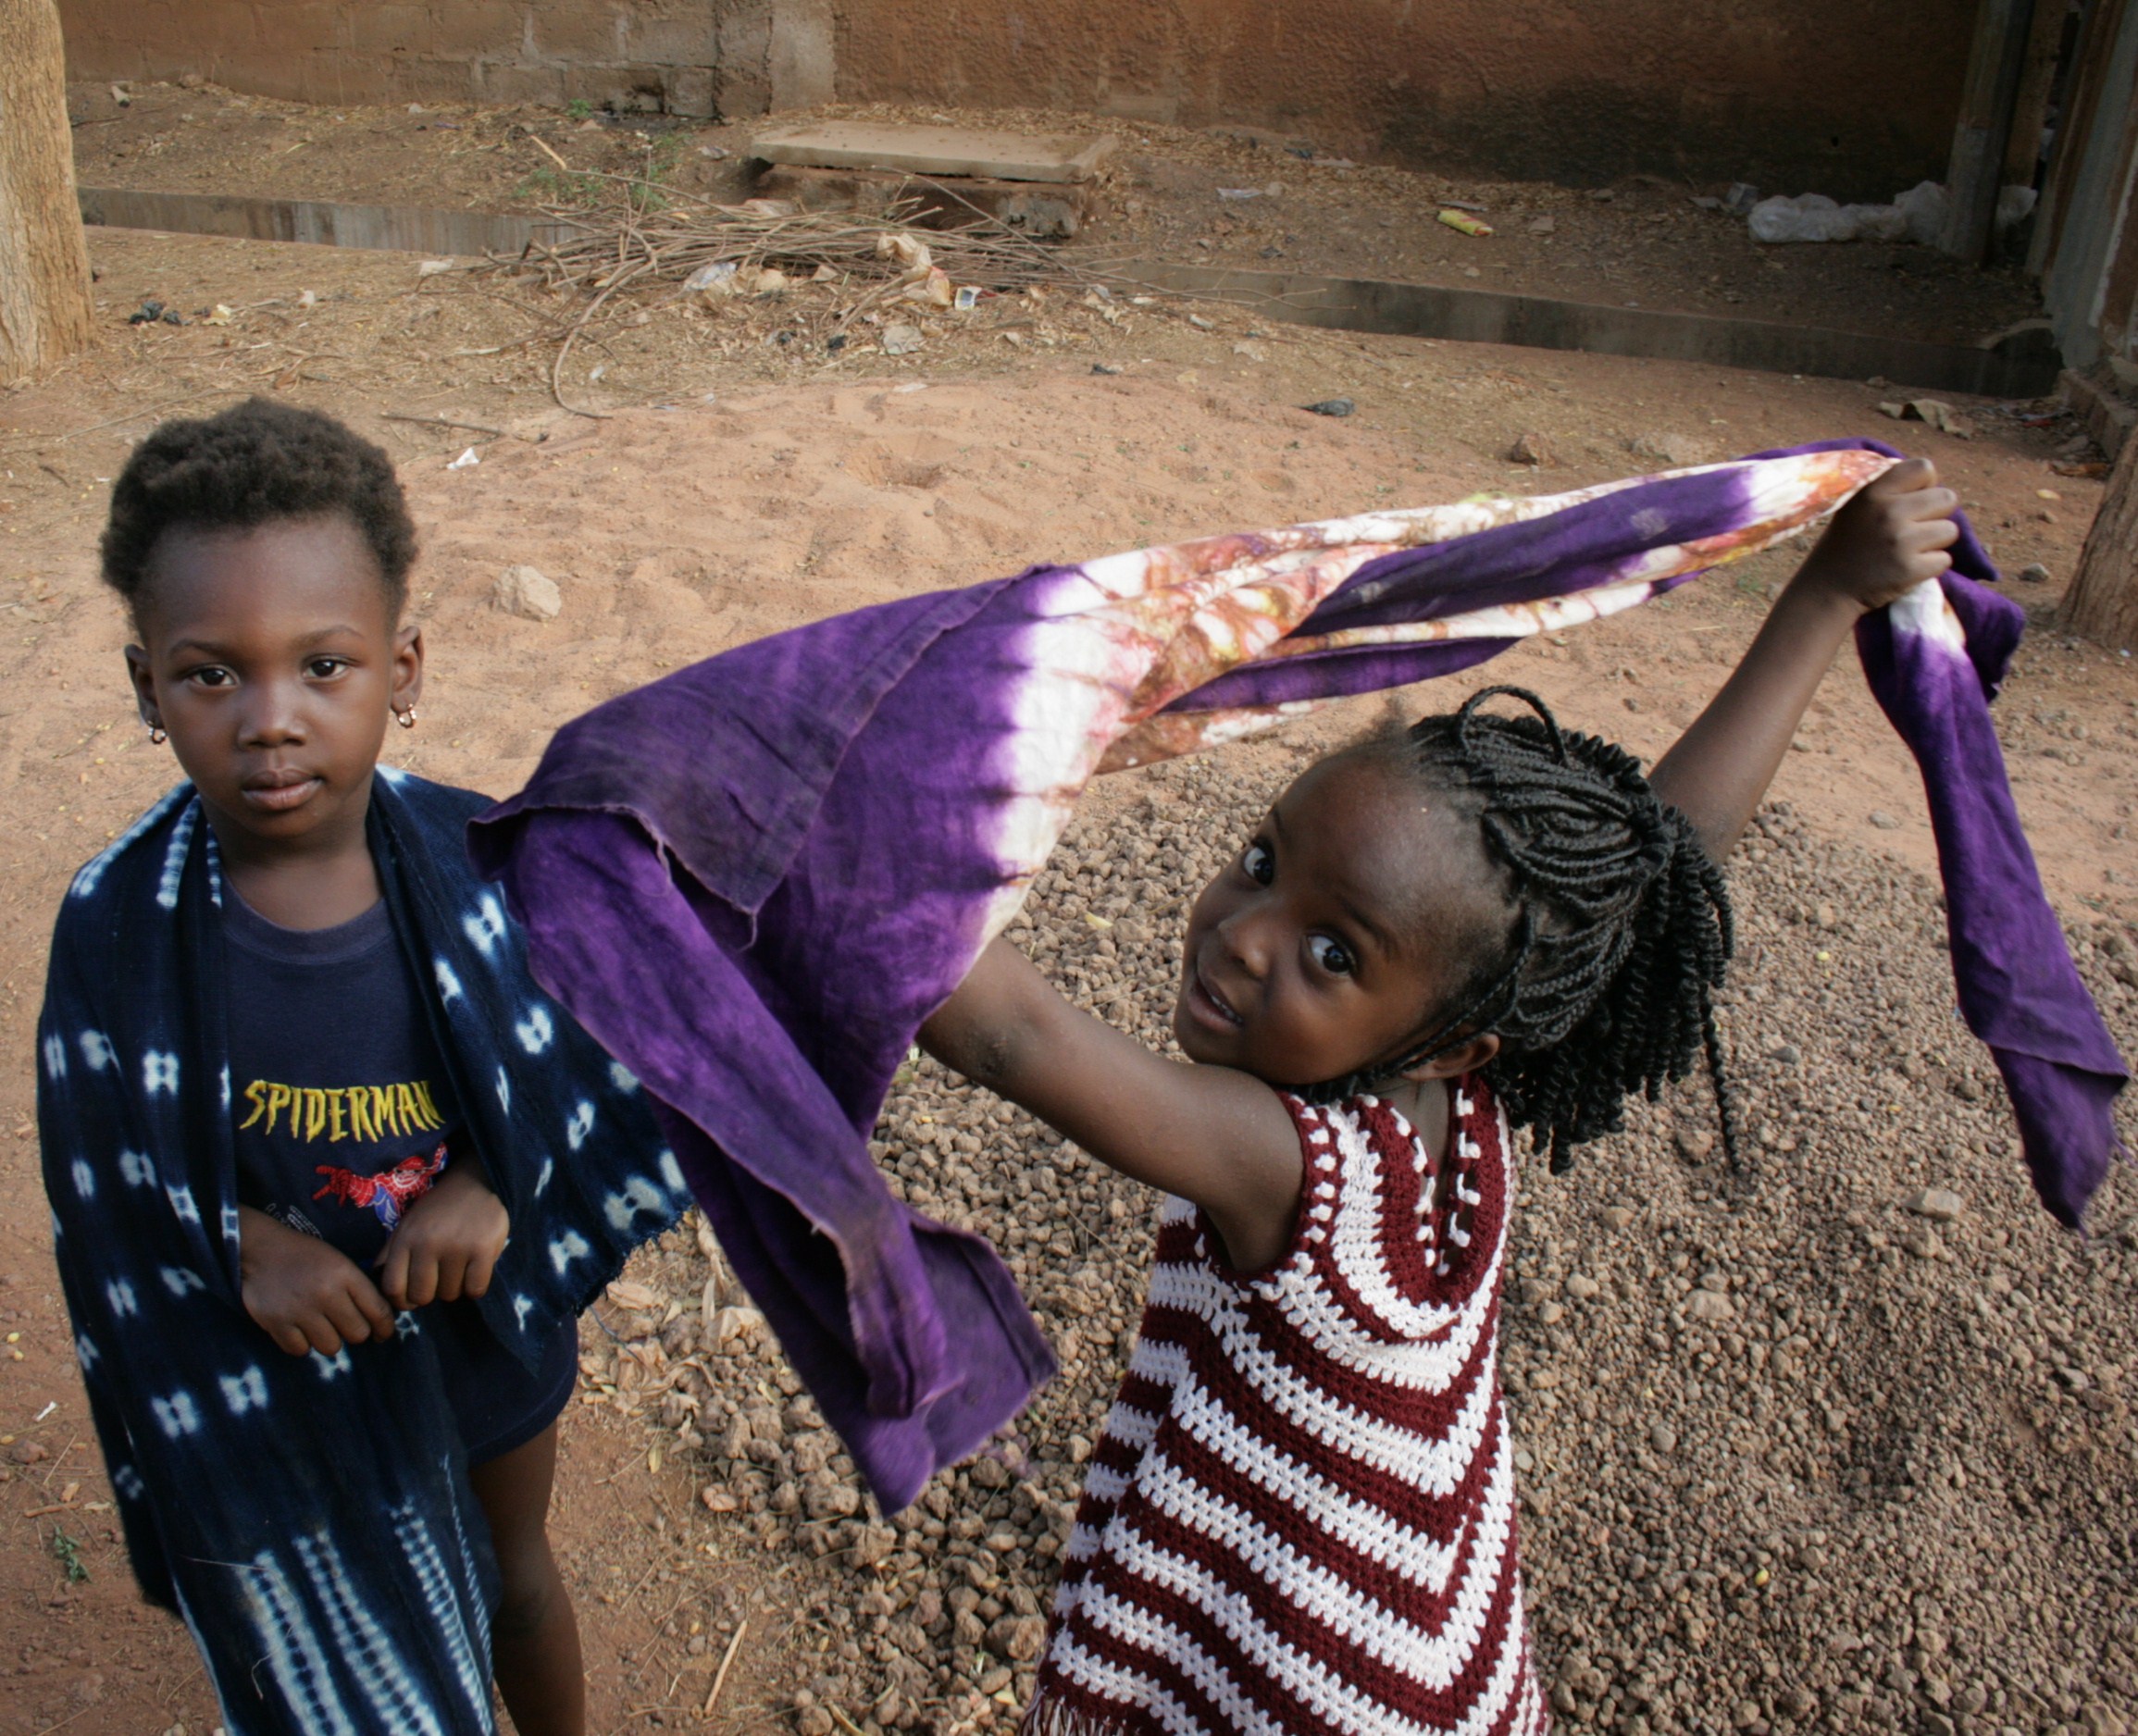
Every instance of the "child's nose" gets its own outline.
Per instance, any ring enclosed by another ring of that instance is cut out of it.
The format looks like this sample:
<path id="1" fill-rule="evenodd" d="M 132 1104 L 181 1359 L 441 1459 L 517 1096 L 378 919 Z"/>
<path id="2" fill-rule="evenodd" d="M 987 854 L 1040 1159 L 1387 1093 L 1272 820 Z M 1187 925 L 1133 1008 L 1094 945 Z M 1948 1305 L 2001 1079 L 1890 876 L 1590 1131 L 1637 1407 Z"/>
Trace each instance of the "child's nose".
<path id="1" fill-rule="evenodd" d="M 250 688 L 244 719 L 244 739 L 259 745 L 281 745 L 303 738 L 298 694 L 292 686 L 267 682 Z"/>
<path id="2" fill-rule="evenodd" d="M 1257 980 L 1266 975 L 1273 952 L 1273 939 L 1268 913 L 1253 904 L 1234 913 L 1219 925 L 1219 935 L 1228 952 L 1242 970 Z"/>

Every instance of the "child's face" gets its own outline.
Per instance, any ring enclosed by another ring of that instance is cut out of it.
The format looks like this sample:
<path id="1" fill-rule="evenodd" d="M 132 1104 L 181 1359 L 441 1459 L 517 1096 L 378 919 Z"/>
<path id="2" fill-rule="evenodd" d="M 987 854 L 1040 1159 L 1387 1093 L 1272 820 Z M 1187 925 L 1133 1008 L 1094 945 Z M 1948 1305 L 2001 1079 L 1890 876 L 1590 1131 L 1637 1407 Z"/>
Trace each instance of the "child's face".
<path id="1" fill-rule="evenodd" d="M 1508 923 L 1504 906 L 1485 868 L 1482 846 L 1435 809 L 1446 801 L 1367 755 L 1345 754 L 1311 768 L 1280 797 L 1240 855 L 1204 889 L 1191 913 L 1173 1032 L 1194 1061 L 1236 1067 L 1278 1085 L 1314 1084 L 1400 1058 L 1429 1032 L 1467 976 L 1466 961 L 1478 936 Z"/>
<path id="2" fill-rule="evenodd" d="M 375 766 L 391 711 L 415 705 L 421 687 L 420 634 L 389 619 L 387 593 L 370 551 L 352 522 L 338 515 L 316 519 L 273 521 L 253 529 L 171 530 L 155 544 L 139 612 L 144 645 L 128 648 L 127 658 L 144 721 L 168 730 L 177 758 L 212 812 L 227 849 L 253 843 L 271 853 L 309 850 L 361 833 Z"/>

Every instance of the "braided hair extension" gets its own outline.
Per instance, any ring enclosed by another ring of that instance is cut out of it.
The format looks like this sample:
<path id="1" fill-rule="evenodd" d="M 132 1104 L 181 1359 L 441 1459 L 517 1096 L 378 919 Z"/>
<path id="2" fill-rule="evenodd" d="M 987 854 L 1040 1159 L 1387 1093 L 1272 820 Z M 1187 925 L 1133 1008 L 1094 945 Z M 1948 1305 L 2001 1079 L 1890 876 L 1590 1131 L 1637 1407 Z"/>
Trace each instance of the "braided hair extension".
<path id="1" fill-rule="evenodd" d="M 1725 1151 L 1734 1163 L 1739 1147 L 1711 999 L 1734 949 L 1733 918 L 1724 881 L 1684 814 L 1656 798 L 1634 756 L 1597 738 L 1562 731 L 1540 697 L 1516 687 L 1492 687 L 1472 696 L 1455 714 L 1423 718 L 1389 749 L 1399 765 L 1465 800 L 1480 824 L 1488 852 L 1507 873 L 1518 912 L 1507 945 L 1473 969 L 1453 1013 L 1400 1060 L 1314 1089 L 1320 1099 L 1357 1094 L 1489 1031 L 1501 1038 L 1501 1050 L 1485 1071 L 1514 1126 L 1528 1126 L 1557 1174 L 1572 1165 L 1571 1147 L 1623 1128 L 1622 1098 L 1636 1088 L 1655 1101 L 1664 1083 L 1684 1078 L 1703 1048 L 1721 1110 Z M 1535 715 L 1509 717 L 1481 710 L 1500 695 L 1522 701 Z"/>

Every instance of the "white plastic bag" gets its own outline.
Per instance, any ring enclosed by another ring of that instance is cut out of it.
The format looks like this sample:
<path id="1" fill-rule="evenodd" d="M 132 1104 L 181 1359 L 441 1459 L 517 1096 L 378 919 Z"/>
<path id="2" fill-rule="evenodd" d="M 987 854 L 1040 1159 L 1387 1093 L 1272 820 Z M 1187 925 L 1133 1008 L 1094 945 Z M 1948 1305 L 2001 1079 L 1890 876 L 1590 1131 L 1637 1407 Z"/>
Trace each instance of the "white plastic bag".
<path id="1" fill-rule="evenodd" d="M 1947 211 L 1947 193 L 1942 184 L 1927 180 L 1896 196 L 1895 205 L 1905 216 L 1908 240 L 1922 245 L 1935 245 L 1942 233 Z"/>
<path id="2" fill-rule="evenodd" d="M 1794 198 L 1776 196 L 1761 201 L 1749 214 L 1748 226 L 1754 239 L 1763 243 L 1821 242 L 1853 240 L 1856 232 L 1856 222 L 1835 202 L 1822 194 L 1808 193 Z"/>
<path id="3" fill-rule="evenodd" d="M 1793 198 L 1772 197 L 1754 206 L 1747 221 L 1754 239 L 1764 243 L 1804 242 L 1892 242 L 1906 239 L 1909 229 L 1908 215 L 1897 205 L 1850 205 L 1844 207 L 1823 194 L 1809 193 Z"/>

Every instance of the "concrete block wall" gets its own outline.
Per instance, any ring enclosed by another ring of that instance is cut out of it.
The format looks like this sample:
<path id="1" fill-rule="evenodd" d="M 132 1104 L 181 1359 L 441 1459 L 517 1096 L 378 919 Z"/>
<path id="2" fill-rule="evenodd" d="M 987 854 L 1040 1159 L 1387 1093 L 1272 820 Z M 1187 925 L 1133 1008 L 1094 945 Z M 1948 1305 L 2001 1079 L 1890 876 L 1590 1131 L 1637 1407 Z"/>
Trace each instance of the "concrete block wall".
<path id="1" fill-rule="evenodd" d="M 321 103 L 469 102 L 563 106 L 577 99 L 628 109 L 708 117 L 723 112 L 760 113 L 830 100 L 830 0 L 63 0 L 70 78 L 157 79 L 190 73 L 255 93 Z"/>
<path id="2" fill-rule="evenodd" d="M 1236 123 L 1295 130 L 1326 151 L 1595 184 L 1637 170 L 1878 200 L 1945 167 L 1976 0 L 1915 0 L 1902 7 L 1857 0 L 60 0 L 72 77 L 168 78 L 192 72 L 244 90 L 325 103 L 464 101 L 562 105 L 572 100 L 736 118 L 838 100 L 1063 108 L 1192 125 Z"/>

